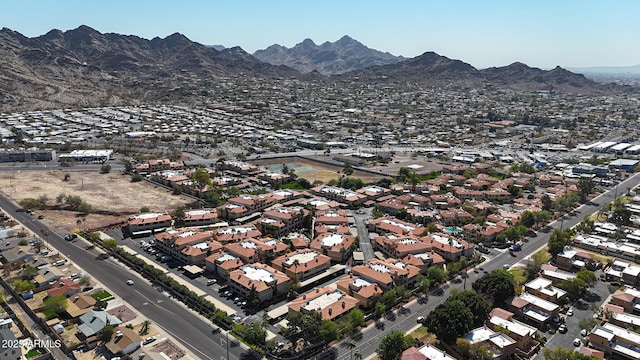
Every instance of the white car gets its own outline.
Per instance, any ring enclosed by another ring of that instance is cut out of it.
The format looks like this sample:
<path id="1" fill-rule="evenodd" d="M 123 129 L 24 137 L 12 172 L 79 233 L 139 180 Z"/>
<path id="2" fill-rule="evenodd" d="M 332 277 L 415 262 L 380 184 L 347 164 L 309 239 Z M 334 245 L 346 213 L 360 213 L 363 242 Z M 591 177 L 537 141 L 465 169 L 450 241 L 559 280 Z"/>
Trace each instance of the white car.
<path id="1" fill-rule="evenodd" d="M 133 280 L 129 279 L 126 281 L 127 286 L 128 285 L 132 285 L 134 284 Z"/>
<path id="2" fill-rule="evenodd" d="M 424 316 L 420 316 L 416 319 L 417 323 L 422 323 L 425 319 L 425 317 Z"/>
<path id="3" fill-rule="evenodd" d="M 586 329 L 582 329 L 581 332 L 581 336 L 583 336 L 583 337 L 587 335 L 587 331 Z"/>
<path id="4" fill-rule="evenodd" d="M 581 344 L 581 340 L 579 338 L 575 338 L 573 341 L 573 345 L 577 347 L 579 347 Z"/>
<path id="5" fill-rule="evenodd" d="M 573 309 L 569 309 L 566 314 L 568 316 L 572 316 L 573 314 Z"/>

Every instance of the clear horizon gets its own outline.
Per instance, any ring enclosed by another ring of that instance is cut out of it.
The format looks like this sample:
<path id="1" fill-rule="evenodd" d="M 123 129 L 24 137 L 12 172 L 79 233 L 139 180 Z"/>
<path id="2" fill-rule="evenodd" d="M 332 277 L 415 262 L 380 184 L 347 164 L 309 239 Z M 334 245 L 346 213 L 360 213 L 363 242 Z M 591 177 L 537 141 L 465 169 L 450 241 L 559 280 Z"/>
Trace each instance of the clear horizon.
<path id="1" fill-rule="evenodd" d="M 567 68 L 636 66 L 640 64 L 640 47 L 634 45 L 640 32 L 640 22 L 636 19 L 640 9 L 640 2 L 627 0 L 612 2 L 591 0 L 562 2 L 545 0 L 527 2 L 501 0 L 473 1 L 406 1 L 393 4 L 379 0 L 342 2 L 331 0 L 312 2 L 288 1 L 198 1 L 174 2 L 165 0 L 128 2 L 119 0 L 101 2 L 72 0 L 57 2 L 41 0 L 4 3 L 0 18 L 0 25 L 30 37 L 40 36 L 53 29 L 65 31 L 86 25 L 102 33 L 115 33 L 146 38 L 165 37 L 177 32 L 196 42 L 206 45 L 238 46 L 251 53 L 277 43 L 290 48 L 310 37 L 316 44 L 335 41 L 347 35 L 373 49 L 410 58 L 432 51 L 444 56 L 466 62 L 479 69 L 521 62 L 533 67 L 548 69 L 558 66 Z"/>

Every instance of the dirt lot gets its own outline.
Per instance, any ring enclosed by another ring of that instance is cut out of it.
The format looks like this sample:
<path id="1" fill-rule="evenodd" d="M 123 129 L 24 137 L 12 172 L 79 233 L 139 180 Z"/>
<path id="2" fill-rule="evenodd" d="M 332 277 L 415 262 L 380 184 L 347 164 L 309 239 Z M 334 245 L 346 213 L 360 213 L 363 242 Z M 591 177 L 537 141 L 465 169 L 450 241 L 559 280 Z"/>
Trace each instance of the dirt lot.
<path id="1" fill-rule="evenodd" d="M 297 175 L 310 181 L 320 180 L 326 183 L 333 179 L 338 179 L 342 174 L 343 167 L 333 166 L 301 158 L 282 158 L 278 159 L 271 159 L 255 160 L 251 162 L 275 172 L 280 172 L 284 163 L 291 169 L 294 169 Z M 360 178 L 365 182 L 374 182 L 384 178 L 382 176 L 356 170 L 351 176 Z"/>
<path id="2" fill-rule="evenodd" d="M 139 212 L 140 207 L 146 206 L 153 211 L 172 211 L 178 206 L 190 202 L 189 197 L 173 195 L 162 187 L 155 186 L 144 181 L 132 183 L 130 177 L 118 173 L 100 174 L 96 171 L 71 171 L 53 170 L 51 171 L 23 171 L 15 174 L 13 179 L 9 173 L 0 176 L 0 191 L 11 198 L 17 203 L 24 198 L 38 198 L 43 195 L 49 197 L 48 206 L 56 206 L 56 197 L 61 194 L 80 196 L 85 201 L 91 205 L 93 209 L 111 211 L 121 214 L 121 216 L 90 214 L 85 217 L 75 212 L 59 210 L 35 210 L 38 215 L 44 215 L 43 221 L 47 222 L 50 226 L 64 233 L 76 228 L 92 228 L 114 223 L 126 218 L 128 214 Z M 69 179 L 64 181 L 65 174 L 69 174 Z"/>

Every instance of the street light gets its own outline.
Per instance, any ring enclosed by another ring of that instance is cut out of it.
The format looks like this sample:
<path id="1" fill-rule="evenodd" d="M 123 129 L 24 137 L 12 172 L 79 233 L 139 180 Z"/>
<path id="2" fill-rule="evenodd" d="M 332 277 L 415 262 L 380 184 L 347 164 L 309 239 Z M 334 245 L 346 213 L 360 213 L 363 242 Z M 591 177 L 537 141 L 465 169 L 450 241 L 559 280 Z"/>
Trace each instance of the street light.
<path id="1" fill-rule="evenodd" d="M 225 331 L 224 333 L 226 336 L 226 338 L 221 336 L 220 341 L 221 345 L 223 345 L 223 347 L 226 343 L 226 359 L 225 357 L 221 355 L 221 360 L 230 360 L 229 353 L 229 331 Z"/>

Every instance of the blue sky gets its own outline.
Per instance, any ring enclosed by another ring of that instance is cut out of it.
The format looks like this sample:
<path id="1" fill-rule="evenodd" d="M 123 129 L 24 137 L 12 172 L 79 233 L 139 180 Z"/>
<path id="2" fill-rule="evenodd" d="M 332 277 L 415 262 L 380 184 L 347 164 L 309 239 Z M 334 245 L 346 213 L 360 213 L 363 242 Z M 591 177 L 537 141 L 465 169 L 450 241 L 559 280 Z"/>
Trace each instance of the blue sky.
<path id="1" fill-rule="evenodd" d="M 507 65 L 516 61 L 543 68 L 601 66 L 627 66 L 640 64 L 640 0 L 601 1 L 589 0 L 474 0 L 418 0 L 412 1 L 344 0 L 290 1 L 268 0 L 189 1 L 141 0 L 38 0 L 3 1 L 0 13 L 0 26 L 9 28 L 29 37 L 39 36 L 52 29 L 69 30 L 85 24 L 103 33 L 110 32 L 139 36 L 144 38 L 165 37 L 178 31 L 192 40 L 209 45 L 239 46 L 251 53 L 275 43 L 290 47 L 309 37 L 317 43 L 336 40 L 344 35 L 348 35 L 372 48 L 407 57 L 417 56 L 427 51 L 434 51 L 442 55 L 467 62 L 478 68 Z"/>

